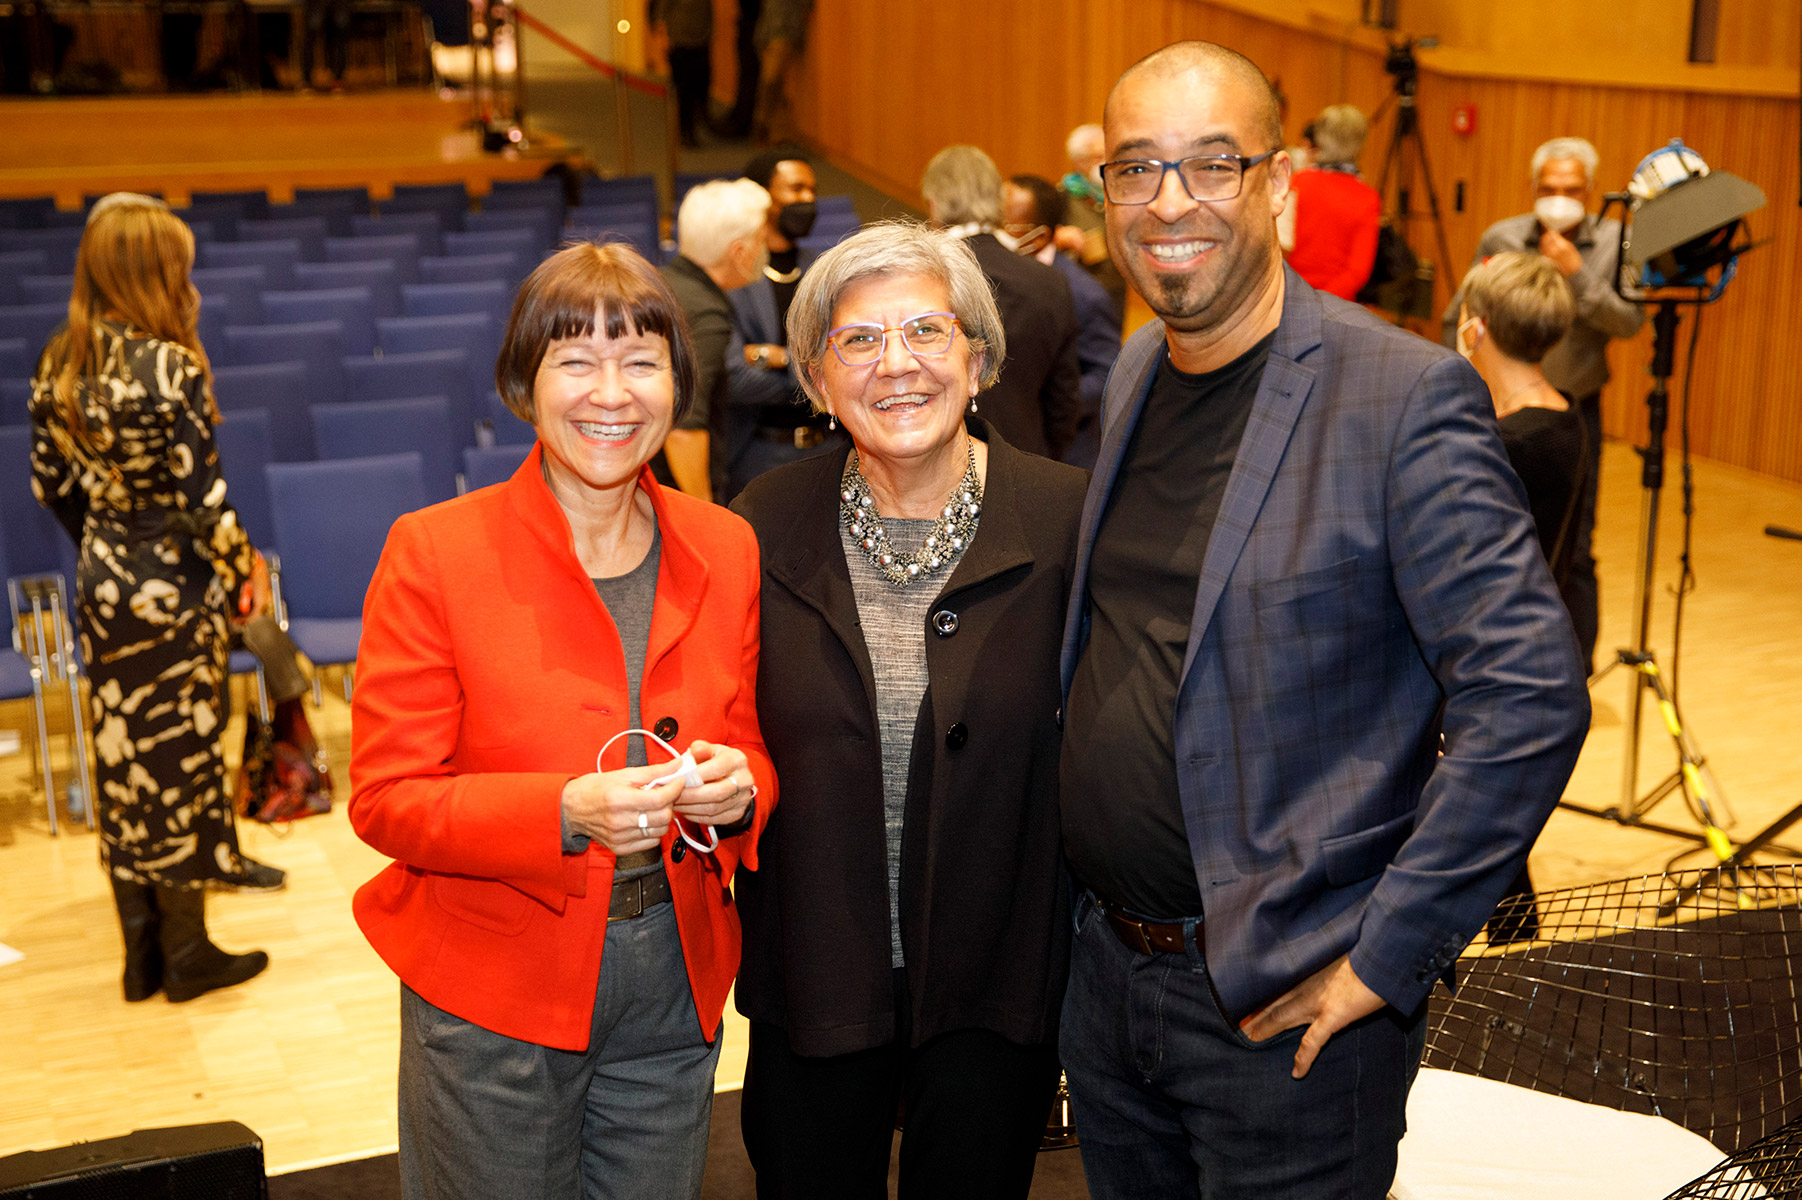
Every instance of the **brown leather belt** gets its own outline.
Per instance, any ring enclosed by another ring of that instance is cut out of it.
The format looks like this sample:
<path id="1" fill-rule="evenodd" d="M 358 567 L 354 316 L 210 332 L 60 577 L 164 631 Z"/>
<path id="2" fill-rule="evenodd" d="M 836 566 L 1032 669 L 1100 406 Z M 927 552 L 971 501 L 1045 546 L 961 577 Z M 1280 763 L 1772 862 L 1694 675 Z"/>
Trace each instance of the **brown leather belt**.
<path id="1" fill-rule="evenodd" d="M 671 899 L 670 881 L 666 872 L 659 871 L 616 882 L 612 885 L 607 919 L 609 923 L 636 918 L 652 907 Z"/>
<path id="2" fill-rule="evenodd" d="M 1156 953 L 1186 953 L 1184 924 L 1151 922 L 1123 915 L 1103 903 L 1102 912 L 1118 939 L 1126 946 L 1137 953 L 1148 955 Z M 1202 923 L 1198 921 L 1195 927 L 1196 942 L 1201 943 Z"/>

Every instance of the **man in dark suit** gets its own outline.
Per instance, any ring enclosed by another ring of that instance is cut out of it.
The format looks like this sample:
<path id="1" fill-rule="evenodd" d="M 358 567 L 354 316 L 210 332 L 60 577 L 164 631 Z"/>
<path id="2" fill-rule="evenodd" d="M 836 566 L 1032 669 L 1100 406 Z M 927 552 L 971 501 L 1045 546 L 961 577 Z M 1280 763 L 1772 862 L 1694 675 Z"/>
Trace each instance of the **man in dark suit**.
<path id="1" fill-rule="evenodd" d="M 1055 233 L 1067 200 L 1050 181 L 1031 175 L 1015 175 L 1004 185 L 1003 228 L 997 236 L 1011 242 L 1016 252 L 1057 269 L 1070 286 L 1078 329 L 1077 352 L 1080 371 L 1081 416 L 1076 436 L 1063 453 L 1062 461 L 1089 470 L 1094 467 L 1099 446 L 1099 416 L 1107 379 L 1121 348 L 1122 313 L 1104 287 L 1079 263 L 1056 246 Z"/>
<path id="2" fill-rule="evenodd" d="M 1109 382 L 1099 459 L 1083 517 L 1065 643 L 1061 803 L 1066 853 L 1079 886 L 1072 968 L 1059 1037 L 1091 1192 L 1097 1199 L 1152 1195 L 1383 1198 L 1393 1177 L 1407 1094 L 1423 1047 L 1425 997 L 1489 916 L 1557 800 L 1583 741 L 1589 709 L 1571 632 L 1498 437 L 1482 381 L 1462 359 L 1310 287 L 1282 263 L 1274 226 L 1291 174 L 1271 89 L 1256 65 L 1223 47 L 1191 42 L 1166 47 L 1126 71 L 1107 101 L 1106 226 L 1113 259 L 1160 317 L 1128 340 Z"/>
<path id="3" fill-rule="evenodd" d="M 1080 369 L 1077 354 L 1077 322 L 1069 285 L 1056 269 L 1021 257 L 993 236 L 1002 221 L 1002 177 L 990 157 L 975 146 L 955 145 L 940 151 L 929 163 L 921 183 L 931 221 L 964 238 L 995 291 L 1006 339 L 1006 358 L 996 384 L 976 398 L 978 410 L 1017 448 L 1049 457 L 1059 458 L 1075 437 L 1081 416 Z"/>
<path id="4" fill-rule="evenodd" d="M 764 187 L 772 197 L 764 231 L 770 254 L 758 277 L 731 292 L 734 332 L 727 356 L 727 387 L 724 423 L 728 481 L 724 501 L 736 496 L 750 481 L 767 470 L 841 446 L 844 436 L 828 429 L 826 418 L 814 412 L 802 393 L 787 350 L 786 316 L 801 277 L 816 255 L 798 244 L 812 229 L 817 216 L 815 171 L 803 150 L 788 145 L 760 152 L 745 168 L 744 177 Z"/>

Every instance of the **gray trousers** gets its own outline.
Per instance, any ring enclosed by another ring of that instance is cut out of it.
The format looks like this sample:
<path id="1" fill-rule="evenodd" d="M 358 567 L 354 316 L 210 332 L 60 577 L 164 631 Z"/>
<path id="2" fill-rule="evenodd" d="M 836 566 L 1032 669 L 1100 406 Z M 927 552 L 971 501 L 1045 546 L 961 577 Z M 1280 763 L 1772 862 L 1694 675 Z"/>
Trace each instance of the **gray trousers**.
<path id="1" fill-rule="evenodd" d="M 607 932 L 588 1051 L 562 1051 L 499 1035 L 445 1012 L 402 985 L 399 1078 L 399 1155 L 404 1197 L 413 1200 L 673 1200 L 699 1197 L 706 1158 L 719 1037 L 710 1045 L 703 1039 L 685 970 L 672 904 L 665 902 L 635 919 L 613 922 Z"/>

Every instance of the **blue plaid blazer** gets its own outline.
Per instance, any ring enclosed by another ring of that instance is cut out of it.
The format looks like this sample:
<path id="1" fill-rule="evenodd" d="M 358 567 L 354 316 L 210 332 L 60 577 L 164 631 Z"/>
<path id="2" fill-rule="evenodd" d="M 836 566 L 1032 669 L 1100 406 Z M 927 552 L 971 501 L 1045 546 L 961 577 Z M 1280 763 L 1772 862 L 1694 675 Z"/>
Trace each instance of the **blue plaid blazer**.
<path id="1" fill-rule="evenodd" d="M 1346 952 L 1358 976 L 1395 1008 L 1412 1013 L 1489 916 L 1559 798 L 1587 731 L 1589 706 L 1574 636 L 1545 564 L 1480 377 L 1456 355 L 1313 288 L 1287 267 L 1284 311 L 1203 561 L 1173 730 L 1183 816 L 1205 914 L 1205 956 L 1223 1004 L 1237 1020 Z M 1096 530 L 1164 350 L 1165 328 L 1155 320 L 1128 341 L 1108 383 L 1102 444 L 1083 517 L 1061 665 L 1065 695 L 1087 635 L 1087 578 Z"/>

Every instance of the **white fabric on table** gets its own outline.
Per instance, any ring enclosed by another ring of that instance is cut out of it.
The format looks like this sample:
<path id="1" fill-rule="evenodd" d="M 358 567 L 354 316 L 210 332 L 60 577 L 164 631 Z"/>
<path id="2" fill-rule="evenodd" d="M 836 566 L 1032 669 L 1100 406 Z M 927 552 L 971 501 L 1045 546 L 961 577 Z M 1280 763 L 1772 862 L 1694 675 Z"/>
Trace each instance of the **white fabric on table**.
<path id="1" fill-rule="evenodd" d="M 1664 1118 L 1619 1111 L 1461 1073 L 1422 1068 L 1406 1105 L 1408 1132 L 1400 1144 L 1398 1171 L 1390 1196 L 1396 1200 L 1659 1200 L 1717 1166 L 1725 1156 L 1708 1140 Z"/>

